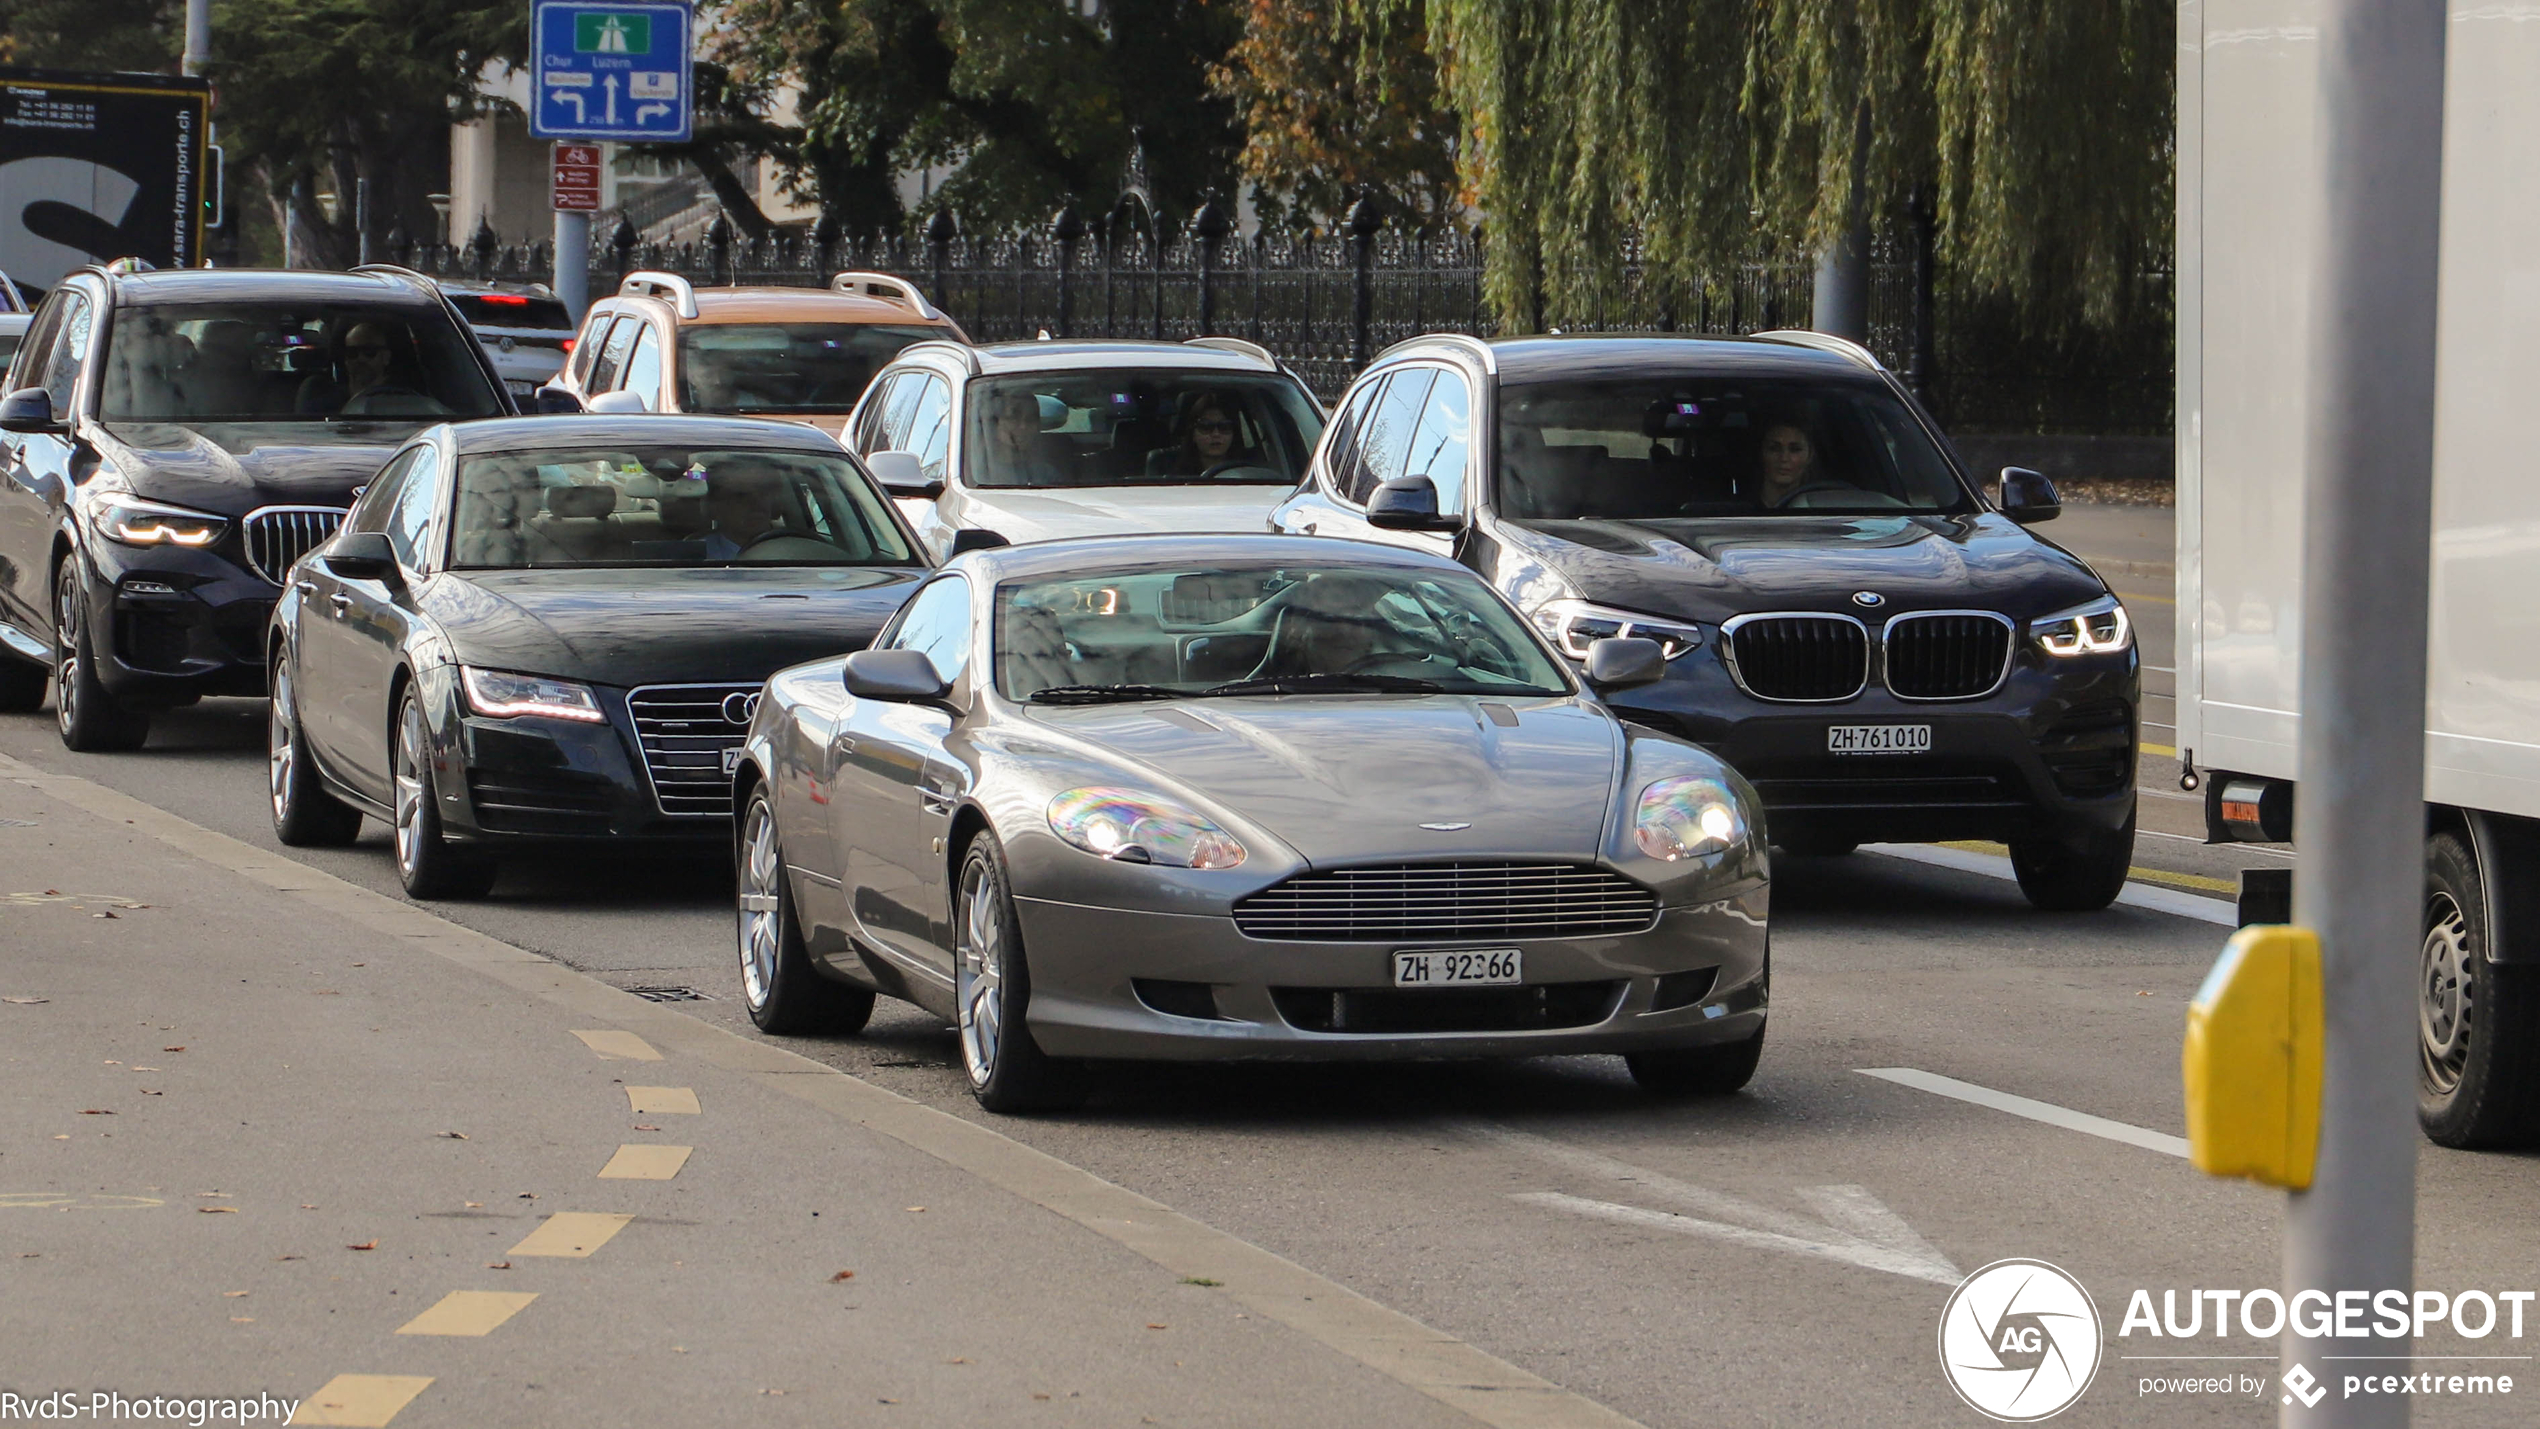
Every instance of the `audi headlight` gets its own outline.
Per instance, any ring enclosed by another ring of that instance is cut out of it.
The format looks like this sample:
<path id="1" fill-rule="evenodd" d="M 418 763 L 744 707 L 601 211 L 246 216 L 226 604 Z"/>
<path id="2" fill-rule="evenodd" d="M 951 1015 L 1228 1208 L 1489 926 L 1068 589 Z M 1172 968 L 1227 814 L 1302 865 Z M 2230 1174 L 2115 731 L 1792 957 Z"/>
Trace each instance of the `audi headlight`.
<path id="1" fill-rule="evenodd" d="M 1533 622 L 1571 658 L 1585 660 L 1590 643 L 1601 638 L 1630 637 L 1645 638 L 1658 642 L 1666 659 L 1672 660 L 1701 645 L 1700 629 L 1690 622 L 1671 620 L 1605 607 L 1570 598 L 1550 600 L 1531 611 Z"/>
<path id="2" fill-rule="evenodd" d="M 580 722 L 602 723 L 606 720 L 590 687 L 572 682 L 534 676 L 462 667 L 462 683 L 472 712 L 494 718 L 537 716 Z"/>
<path id="3" fill-rule="evenodd" d="M 1118 861 L 1207 870 L 1231 869 L 1243 863 L 1247 852 L 1234 837 L 1203 816 L 1180 805 L 1121 788 L 1087 787 L 1066 791 L 1053 798 L 1046 815 L 1053 832 L 1070 845 L 1097 856 Z"/>
<path id="4" fill-rule="evenodd" d="M 228 523 L 225 517 L 149 501 L 124 494 L 115 494 L 100 498 L 94 520 L 101 534 L 120 543 L 138 546 L 172 545 L 189 548 L 206 547 L 220 538 Z"/>
<path id="5" fill-rule="evenodd" d="M 1649 857 L 1670 862 L 1715 856 L 1747 840 L 1748 826 L 1735 795 L 1720 781 L 1702 776 L 1677 776 L 1656 781 L 1642 789 L 1635 807 L 1634 836 L 1639 849 Z"/>
<path id="6" fill-rule="evenodd" d="M 2049 654 L 2061 657 L 2120 652 L 2130 648 L 2132 641 L 2130 619 L 2121 602 L 2113 595 L 2106 595 L 2083 605 L 2032 621 L 2029 631 Z"/>

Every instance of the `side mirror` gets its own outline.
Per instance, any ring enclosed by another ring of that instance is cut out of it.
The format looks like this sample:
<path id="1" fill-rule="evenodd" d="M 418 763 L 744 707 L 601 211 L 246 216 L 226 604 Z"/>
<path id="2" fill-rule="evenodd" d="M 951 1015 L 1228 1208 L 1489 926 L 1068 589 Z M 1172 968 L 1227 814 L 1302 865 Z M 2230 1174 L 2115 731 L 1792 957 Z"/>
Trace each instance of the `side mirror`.
<path id="1" fill-rule="evenodd" d="M 345 579 L 379 581 L 393 585 L 400 582 L 401 576 L 394 552 L 385 533 L 368 531 L 347 533 L 337 538 L 323 559 L 330 572 Z"/>
<path id="2" fill-rule="evenodd" d="M 2026 468 L 2004 467 L 2000 474 L 1997 503 L 2003 514 L 2011 520 L 2024 525 L 2051 520 L 2060 515 L 2060 498 L 2051 481 L 2041 473 Z"/>
<path id="3" fill-rule="evenodd" d="M 23 433 L 58 432 L 64 428 L 54 412 L 49 392 L 42 387 L 27 387 L 10 392 L 0 399 L 0 430 Z"/>
<path id="4" fill-rule="evenodd" d="M 925 652 L 907 649 L 867 650 L 850 653 L 844 660 L 843 683 L 848 694 L 860 698 L 899 702 L 919 702 L 943 699 L 950 688 Z"/>
<path id="5" fill-rule="evenodd" d="M 880 451 L 865 456 L 864 463 L 877 481 L 894 498 L 931 500 L 941 495 L 945 485 L 941 479 L 927 477 L 917 454 L 905 451 Z"/>
<path id="6" fill-rule="evenodd" d="M 579 398 L 566 389 L 550 385 L 538 387 L 533 395 L 532 412 L 543 415 L 581 414 L 585 409 Z"/>
<path id="7" fill-rule="evenodd" d="M 980 528 L 965 528 L 953 532 L 947 552 L 947 559 L 961 554 L 966 551 L 1004 547 L 1012 544 L 1009 539 L 994 531 Z"/>
<path id="8" fill-rule="evenodd" d="M 1387 481 L 1378 486 L 1367 502 L 1367 520 L 1379 529 L 1421 531 L 1454 531 L 1463 525 L 1459 518 L 1440 515 L 1435 485 L 1427 476 L 1406 476 Z"/>
<path id="9" fill-rule="evenodd" d="M 595 396 L 583 407 L 587 412 L 595 414 L 637 414 L 651 412 L 651 406 L 642 394 L 631 390 L 620 389 Z"/>
<path id="10" fill-rule="evenodd" d="M 1664 651 L 1657 641 L 1636 637 L 1608 637 L 1594 640 L 1589 645 L 1586 663 L 1586 681 L 1592 689 L 1602 692 L 1651 684 L 1663 678 L 1667 667 Z"/>

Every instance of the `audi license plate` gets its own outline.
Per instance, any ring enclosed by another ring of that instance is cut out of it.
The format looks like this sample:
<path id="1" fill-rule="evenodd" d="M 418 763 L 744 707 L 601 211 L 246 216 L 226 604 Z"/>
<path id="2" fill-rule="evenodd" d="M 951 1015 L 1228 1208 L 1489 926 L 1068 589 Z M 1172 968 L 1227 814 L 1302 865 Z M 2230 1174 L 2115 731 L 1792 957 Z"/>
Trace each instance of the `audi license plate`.
<path id="1" fill-rule="evenodd" d="M 1852 725 L 1829 727 L 1827 752 L 1837 755 L 1916 754 L 1930 752 L 1933 733 L 1930 725 Z"/>
<path id="2" fill-rule="evenodd" d="M 1513 948 L 1403 951 L 1395 952 L 1394 981 L 1396 987 L 1507 985 L 1521 983 L 1522 952 Z"/>

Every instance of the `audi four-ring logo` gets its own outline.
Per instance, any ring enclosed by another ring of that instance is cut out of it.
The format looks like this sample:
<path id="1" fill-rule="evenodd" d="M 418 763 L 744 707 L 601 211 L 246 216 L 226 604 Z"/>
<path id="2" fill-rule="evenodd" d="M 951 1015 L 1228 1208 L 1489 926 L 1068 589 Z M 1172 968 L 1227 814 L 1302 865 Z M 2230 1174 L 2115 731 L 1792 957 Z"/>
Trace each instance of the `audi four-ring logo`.
<path id="1" fill-rule="evenodd" d="M 732 725 L 746 727 L 753 721 L 761 697 L 759 692 L 736 692 L 727 696 L 722 703 L 721 710 L 724 719 Z"/>

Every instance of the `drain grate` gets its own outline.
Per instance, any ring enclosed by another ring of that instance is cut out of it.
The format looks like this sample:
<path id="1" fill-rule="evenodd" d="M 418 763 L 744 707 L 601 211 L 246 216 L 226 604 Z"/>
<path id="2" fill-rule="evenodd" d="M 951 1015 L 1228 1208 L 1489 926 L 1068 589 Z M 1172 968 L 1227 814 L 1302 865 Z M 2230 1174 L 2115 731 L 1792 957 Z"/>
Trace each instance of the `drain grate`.
<path id="1" fill-rule="evenodd" d="M 682 986 L 636 986 L 624 988 L 626 992 L 648 1001 L 657 1003 L 710 1001 L 719 999 L 710 994 L 695 988 Z"/>

